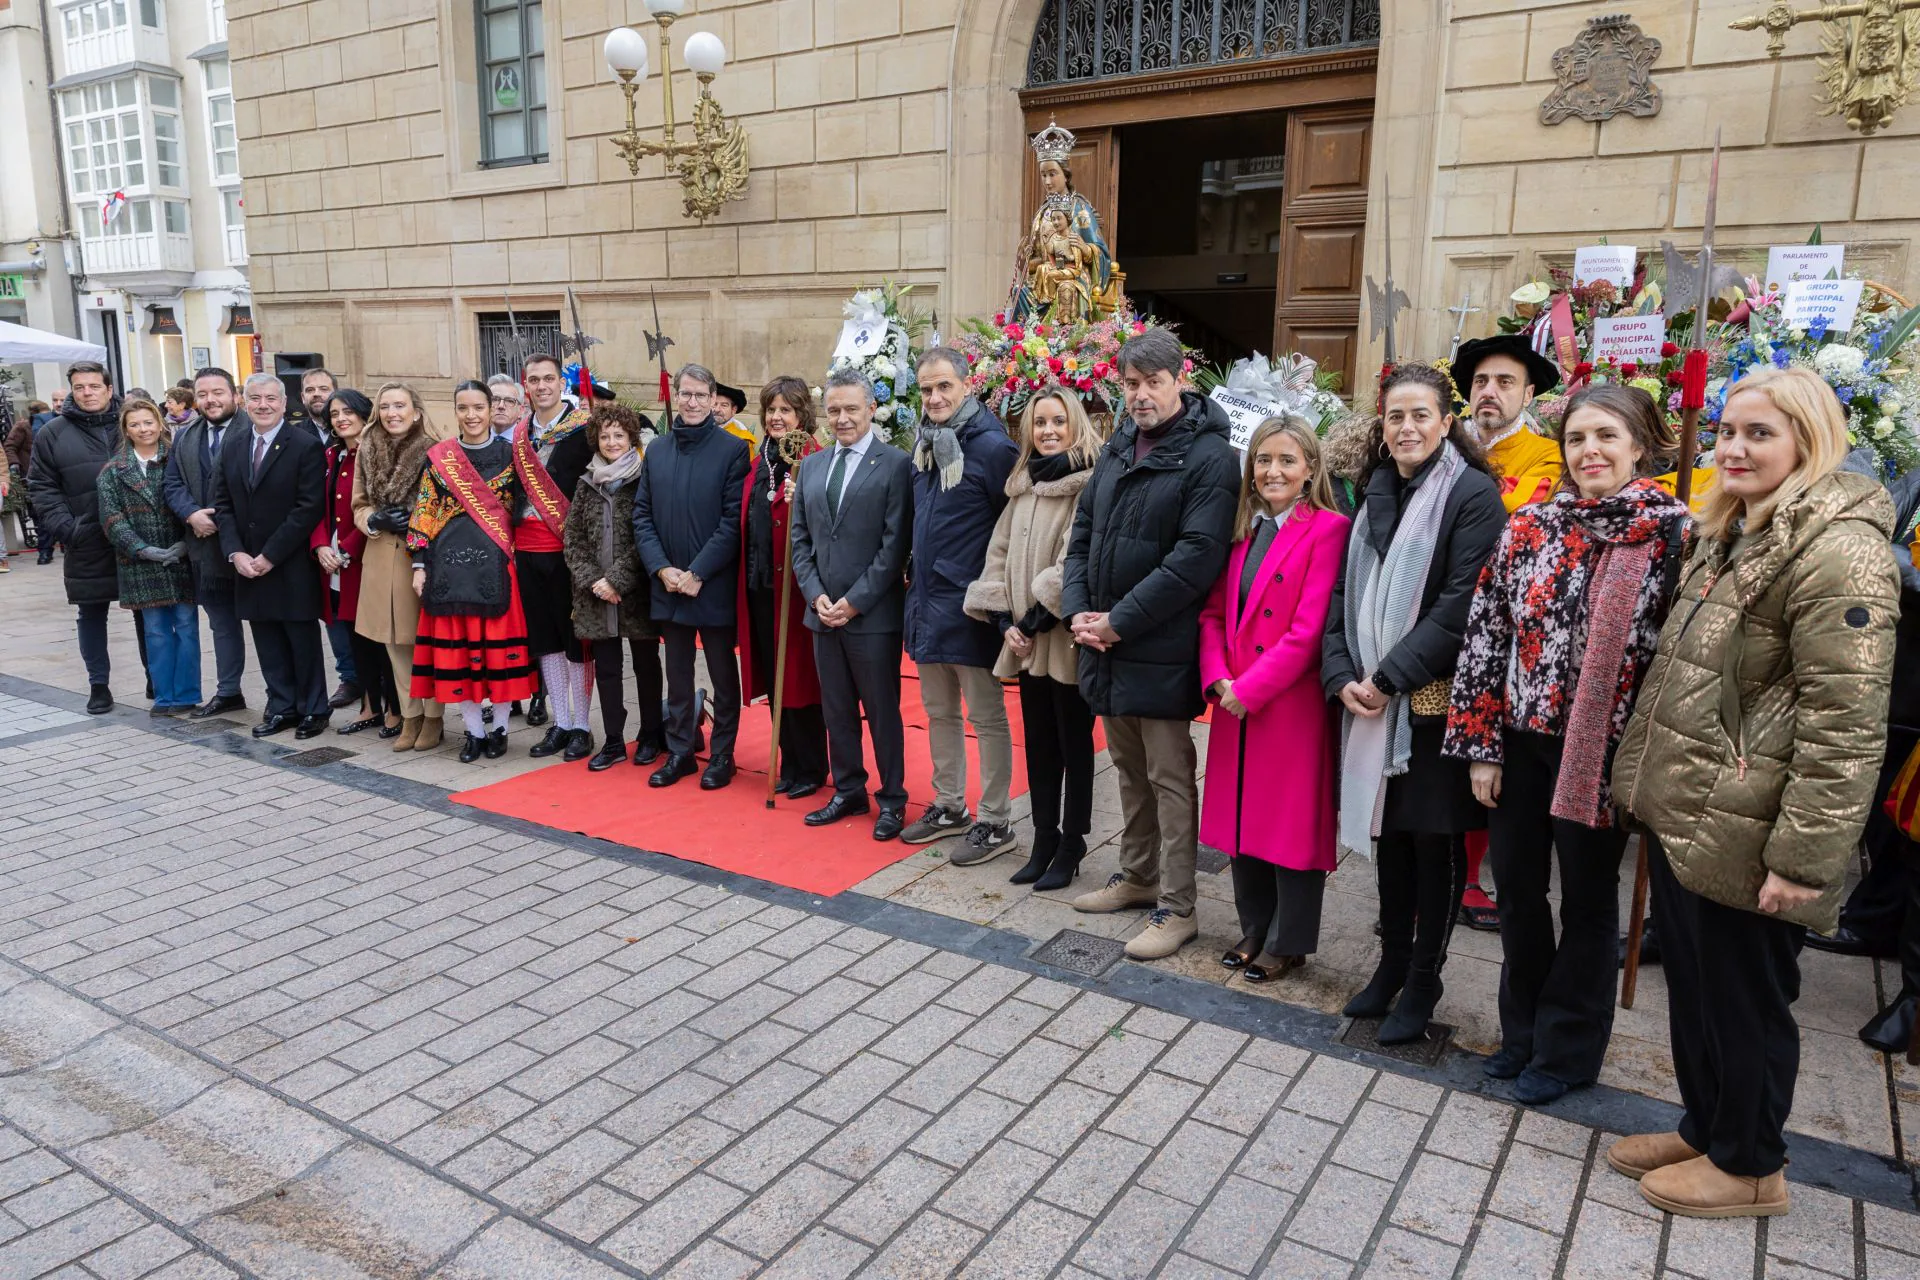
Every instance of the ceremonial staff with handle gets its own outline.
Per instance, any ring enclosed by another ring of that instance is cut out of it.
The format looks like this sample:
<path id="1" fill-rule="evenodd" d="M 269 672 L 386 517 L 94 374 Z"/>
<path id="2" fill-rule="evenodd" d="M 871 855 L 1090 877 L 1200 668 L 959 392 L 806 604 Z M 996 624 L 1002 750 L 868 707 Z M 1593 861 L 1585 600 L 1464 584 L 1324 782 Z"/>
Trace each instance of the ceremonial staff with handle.
<path id="1" fill-rule="evenodd" d="M 791 623 L 790 602 L 793 585 L 792 558 L 792 519 L 791 508 L 780 542 L 779 583 L 777 594 L 777 632 L 772 689 L 770 693 L 771 719 L 770 761 L 767 782 L 766 809 L 774 809 L 780 772 L 781 728 L 784 699 L 784 688 Z M 797 483 L 797 469 L 810 440 L 796 425 L 789 429 L 776 441 L 776 448 L 787 465 L 789 477 L 785 483 L 791 485 Z"/>
<path id="2" fill-rule="evenodd" d="M 1705 406 L 1709 361 L 1705 335 L 1709 305 L 1715 293 L 1714 242 L 1721 147 L 1720 132 L 1717 128 L 1710 168 L 1701 247 L 1696 266 L 1698 281 L 1694 318 L 1682 369 L 1681 434 L 1675 495 L 1683 506 L 1689 506 L 1700 419 Z M 1649 882 L 1649 865 L 1645 833 L 1638 835 L 1637 856 L 1619 1006 L 1631 1010 L 1636 994 Z"/>

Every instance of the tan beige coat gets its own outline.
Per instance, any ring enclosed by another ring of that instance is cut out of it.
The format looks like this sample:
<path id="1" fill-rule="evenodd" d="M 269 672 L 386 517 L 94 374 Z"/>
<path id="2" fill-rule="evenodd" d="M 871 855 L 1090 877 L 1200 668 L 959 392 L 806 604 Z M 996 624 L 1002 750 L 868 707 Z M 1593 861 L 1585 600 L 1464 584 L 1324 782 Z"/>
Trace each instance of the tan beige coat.
<path id="1" fill-rule="evenodd" d="M 1077 500 L 1092 472 L 1092 466 L 1057 480 L 1034 484 L 1024 467 L 1014 470 L 1005 487 L 1009 500 L 996 522 L 980 578 L 968 587 L 963 606 L 969 616 L 986 622 L 993 613 L 1004 613 L 1017 621 L 1036 603 L 1058 616 L 1061 606 L 1063 568 Z M 1077 657 L 1064 621 L 1035 637 L 1032 653 L 1023 660 L 1003 644 L 993 671 L 1000 679 L 1011 679 L 1022 673 L 1077 685 Z"/>
<path id="2" fill-rule="evenodd" d="M 413 588 L 411 556 L 405 545 L 405 536 L 368 530 L 367 521 L 375 508 L 366 491 L 362 469 L 356 468 L 352 496 L 353 523 L 368 536 L 361 562 L 360 592 L 354 626 L 359 635 L 380 644 L 412 645 L 417 637 L 420 601 Z"/>
<path id="3" fill-rule="evenodd" d="M 1704 539 L 1692 553 L 1617 755 L 1611 779 L 1615 801 L 1658 836 L 1682 886 L 1719 904 L 1753 911 L 1768 872 L 1823 893 L 1814 903 L 1781 912 L 1783 918 L 1829 933 L 1836 927 L 1840 893 L 1881 769 L 1899 600 L 1898 576 L 1889 548 L 1895 511 L 1882 485 L 1864 476 L 1836 472 L 1784 505 L 1728 566 L 1726 543 Z"/>

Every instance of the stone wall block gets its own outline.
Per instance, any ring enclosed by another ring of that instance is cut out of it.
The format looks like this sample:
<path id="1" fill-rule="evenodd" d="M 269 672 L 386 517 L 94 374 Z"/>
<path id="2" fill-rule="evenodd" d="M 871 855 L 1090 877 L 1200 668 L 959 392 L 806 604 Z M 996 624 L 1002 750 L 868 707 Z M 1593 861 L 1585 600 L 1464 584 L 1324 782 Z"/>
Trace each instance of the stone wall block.
<path id="1" fill-rule="evenodd" d="M 902 32 L 901 0 L 816 0 L 815 17 L 815 44 L 822 47 L 857 43 L 897 36 Z"/>
<path id="2" fill-rule="evenodd" d="M 750 278 L 768 276 L 806 274 L 815 271 L 815 224 L 805 221 L 782 221 L 741 227 L 739 231 L 739 265 L 742 276 Z"/>
<path id="3" fill-rule="evenodd" d="M 1775 68 L 1768 64 L 1751 64 L 1677 73 L 1660 78 L 1665 97 L 1661 113 L 1645 119 L 1622 115 L 1598 125 L 1601 155 L 1625 155 L 1711 148 L 1718 128 L 1725 148 L 1757 146 L 1766 142 L 1768 115 L 1766 106 L 1773 94 Z"/>
<path id="4" fill-rule="evenodd" d="M 1542 234 L 1563 237 L 1592 232 L 1617 234 L 1624 231 L 1666 228 L 1673 208 L 1674 158 L 1654 157 L 1564 161 L 1526 166 L 1519 177 L 1523 196 L 1514 203 L 1513 230 L 1517 235 Z M 1539 193 L 1537 198 L 1526 198 L 1525 193 Z"/>
<path id="5" fill-rule="evenodd" d="M 1450 89 L 1517 84 L 1525 78 L 1529 16 L 1524 11 L 1456 22 L 1451 26 L 1447 84 Z"/>
<path id="6" fill-rule="evenodd" d="M 936 152 L 916 156 L 864 161 L 859 164 L 859 213 L 870 214 L 940 211 L 946 209 L 946 158 Z"/>
<path id="7" fill-rule="evenodd" d="M 1526 85 L 1517 87 L 1468 90 L 1447 95 L 1447 112 L 1442 121 L 1436 159 L 1442 167 L 1530 160 L 1558 160 L 1594 153 L 1599 126 L 1574 119 L 1550 127 L 1539 120 L 1540 88 Z"/>
<path id="8" fill-rule="evenodd" d="M 774 171 L 777 217 L 782 221 L 846 216 L 857 212 L 858 167 L 850 162 L 782 169 Z"/>
<path id="9" fill-rule="evenodd" d="M 826 103 L 853 101 L 859 94 L 859 56 L 856 50 L 850 48 L 823 50 L 786 56 L 775 62 L 775 106 L 782 110 Z"/>
<path id="10" fill-rule="evenodd" d="M 1855 142 L 1824 146 L 1722 153 L 1717 217 L 1721 228 L 1842 222 L 1853 217 L 1863 144 Z M 1679 229 L 1703 225 L 1710 155 L 1699 153 L 1681 158 L 1673 223 Z"/>
<path id="11" fill-rule="evenodd" d="M 900 269 L 900 225 L 897 217 L 861 217 L 841 220 L 821 221 L 816 225 L 817 243 L 816 270 L 823 272 L 855 272 L 869 277 Z"/>
<path id="12" fill-rule="evenodd" d="M 738 274 L 738 232 L 733 226 L 685 226 L 667 235 L 667 274 L 676 278 L 726 278 Z"/>
<path id="13" fill-rule="evenodd" d="M 891 99 L 879 99 L 874 101 L 822 107 L 813 112 L 814 142 L 819 160 L 828 161 L 895 155 L 901 150 L 901 102 Z"/>

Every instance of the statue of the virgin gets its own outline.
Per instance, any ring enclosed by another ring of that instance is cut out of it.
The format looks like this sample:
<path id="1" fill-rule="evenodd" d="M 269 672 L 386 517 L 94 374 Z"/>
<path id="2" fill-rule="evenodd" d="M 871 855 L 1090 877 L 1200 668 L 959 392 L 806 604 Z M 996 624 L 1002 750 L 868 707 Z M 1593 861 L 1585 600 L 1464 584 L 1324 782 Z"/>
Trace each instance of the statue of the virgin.
<path id="1" fill-rule="evenodd" d="M 1091 200 L 1074 190 L 1069 158 L 1075 142 L 1073 133 L 1053 123 L 1032 138 L 1043 195 L 1020 248 L 1017 279 L 1008 308 L 1008 319 L 1051 318 L 1062 324 L 1103 318 L 1116 302 L 1115 265 Z"/>

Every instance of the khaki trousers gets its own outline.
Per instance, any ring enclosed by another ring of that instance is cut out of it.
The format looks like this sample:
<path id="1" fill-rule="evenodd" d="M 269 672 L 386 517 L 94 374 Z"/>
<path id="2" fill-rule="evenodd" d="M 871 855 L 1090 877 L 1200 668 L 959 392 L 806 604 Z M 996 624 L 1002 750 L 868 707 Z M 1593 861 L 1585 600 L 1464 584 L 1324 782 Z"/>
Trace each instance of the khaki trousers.
<path id="1" fill-rule="evenodd" d="M 1160 884 L 1159 907 L 1186 916 L 1195 910 L 1198 800 L 1195 750 L 1189 721 L 1109 716 L 1103 718 L 1109 753 L 1117 774 L 1123 811 L 1120 865 L 1128 880 L 1135 885 Z"/>
<path id="2" fill-rule="evenodd" d="M 929 719 L 929 743 L 936 803 L 952 811 L 966 809 L 967 761 L 965 723 L 971 723 L 979 746 L 982 793 L 977 820 L 1003 826 L 1011 820 L 1012 745 L 1002 685 L 989 669 L 976 667 L 933 663 L 918 666 L 922 702 Z M 961 719 L 963 697 L 967 722 Z"/>
<path id="3" fill-rule="evenodd" d="M 410 692 L 414 661 L 414 644 L 403 645 L 390 643 L 384 646 L 394 673 L 400 714 L 404 720 L 423 716 L 426 712 L 424 701 L 415 697 Z"/>

